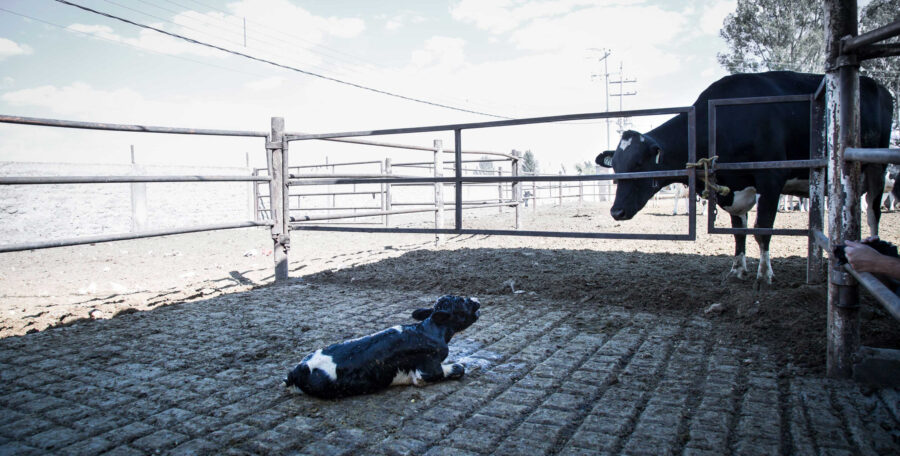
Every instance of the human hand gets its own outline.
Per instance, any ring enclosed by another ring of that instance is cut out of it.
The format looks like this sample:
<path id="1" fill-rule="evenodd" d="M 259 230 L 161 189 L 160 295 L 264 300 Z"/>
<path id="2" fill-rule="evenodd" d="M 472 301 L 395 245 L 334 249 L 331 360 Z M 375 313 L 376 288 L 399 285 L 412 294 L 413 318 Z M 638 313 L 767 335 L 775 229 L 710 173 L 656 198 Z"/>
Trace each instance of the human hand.
<path id="1" fill-rule="evenodd" d="M 874 249 L 862 243 L 850 241 L 845 241 L 845 254 L 850 265 L 858 272 L 878 272 L 879 262 L 883 256 Z"/>

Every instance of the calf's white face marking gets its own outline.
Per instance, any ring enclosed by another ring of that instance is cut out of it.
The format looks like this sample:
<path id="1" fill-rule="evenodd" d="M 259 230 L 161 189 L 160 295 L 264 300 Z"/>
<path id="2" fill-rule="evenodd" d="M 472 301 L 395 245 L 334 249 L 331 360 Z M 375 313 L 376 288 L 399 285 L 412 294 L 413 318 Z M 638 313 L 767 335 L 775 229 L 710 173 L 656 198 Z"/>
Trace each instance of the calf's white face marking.
<path id="1" fill-rule="evenodd" d="M 337 379 L 336 370 L 336 365 L 333 361 L 332 357 L 328 355 L 323 355 L 321 349 L 318 349 L 306 363 L 310 370 L 318 369 L 322 371 L 333 381 Z"/>
<path id="2" fill-rule="evenodd" d="M 622 139 L 619 144 L 618 148 L 624 151 L 628 147 L 629 147 L 632 141 L 632 137 L 628 139 Z"/>
<path id="3" fill-rule="evenodd" d="M 756 204 L 757 194 L 755 187 L 748 187 L 742 190 L 734 192 L 734 199 L 732 205 L 724 207 L 725 210 L 731 214 L 737 216 L 745 216 L 748 211 Z"/>

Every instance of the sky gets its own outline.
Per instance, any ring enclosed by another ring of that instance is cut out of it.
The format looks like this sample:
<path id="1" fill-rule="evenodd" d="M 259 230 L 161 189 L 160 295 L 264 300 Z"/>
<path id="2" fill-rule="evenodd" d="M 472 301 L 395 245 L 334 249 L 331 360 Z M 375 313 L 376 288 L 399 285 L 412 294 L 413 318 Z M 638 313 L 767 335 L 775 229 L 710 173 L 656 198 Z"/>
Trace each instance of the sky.
<path id="1" fill-rule="evenodd" d="M 183 41 L 52 0 L 0 0 L 0 115 L 125 124 L 268 131 L 272 116 L 284 117 L 288 132 L 324 133 L 421 126 L 606 111 L 603 51 L 611 80 L 636 79 L 623 88 L 637 95 L 609 98 L 609 110 L 654 108 L 690 105 L 705 87 L 726 74 L 715 57 L 727 47 L 718 34 L 725 16 L 735 9 L 735 0 L 417 0 L 368 1 L 364 0 L 70 0 L 86 7 L 245 54 L 345 82 L 432 103 L 415 102 L 279 67 Z M 234 166 L 265 165 L 263 140 L 104 132 L 0 124 L 0 161 L 128 163 L 132 145 L 139 163 Z M 532 150 L 543 172 L 575 174 L 574 164 L 588 161 L 619 140 L 614 125 L 608 140 L 604 120 L 463 131 L 463 149 L 502 152 Z M 313 141 L 291 143 L 291 165 L 381 158 L 394 151 Z M 435 138 L 452 148 L 452 134 L 432 133 L 371 138 L 382 141 L 429 146 Z M 632 128 L 643 131 L 663 122 L 666 117 L 634 118 Z M 620 89 L 612 83 L 611 95 Z"/>

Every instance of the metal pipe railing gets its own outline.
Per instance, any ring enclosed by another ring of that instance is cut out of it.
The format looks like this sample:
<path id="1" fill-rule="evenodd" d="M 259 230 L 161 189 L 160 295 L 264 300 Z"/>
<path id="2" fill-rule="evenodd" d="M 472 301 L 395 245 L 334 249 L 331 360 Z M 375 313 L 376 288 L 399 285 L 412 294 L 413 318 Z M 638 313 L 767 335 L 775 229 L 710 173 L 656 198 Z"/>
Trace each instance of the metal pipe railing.
<path id="1" fill-rule="evenodd" d="M 144 238 L 207 231 L 254 227 L 271 226 L 272 222 L 247 221 L 245 222 L 205 225 L 182 228 L 152 230 L 140 232 L 108 235 L 99 235 L 37 242 L 13 244 L 0 245 L 0 253 L 56 247 L 79 245 Z"/>
<path id="2" fill-rule="evenodd" d="M 900 149 L 886 148 L 848 148 L 845 149 L 844 158 L 847 161 L 858 161 L 868 163 L 891 164 L 900 164 Z"/>
<path id="3" fill-rule="evenodd" d="M 202 135 L 225 136 L 254 137 L 268 137 L 268 132 L 252 131 L 180 128 L 138 125 L 116 124 L 36 118 L 16 116 L 0 115 L 0 123 L 6 123 L 39 126 L 46 126 L 79 129 L 152 133 L 175 134 Z"/>
<path id="4" fill-rule="evenodd" d="M 371 217 L 389 215 L 397 215 L 419 213 L 433 212 L 439 210 L 436 208 L 425 208 L 421 209 L 407 209 L 384 211 L 376 211 L 361 213 L 333 215 L 316 216 L 290 217 L 292 223 L 308 221 L 319 221 L 341 219 L 352 218 Z M 511 203 L 502 203 L 470 205 L 465 203 L 457 207 L 462 207 L 463 209 L 484 208 L 503 206 L 511 207 L 520 204 L 516 202 Z M 431 228 L 428 233 L 435 232 Z M 292 229 L 295 229 L 295 225 L 292 225 Z"/>
<path id="5" fill-rule="evenodd" d="M 0 177 L 0 185 L 31 185 L 54 184 L 91 184 L 114 183 L 152 183 L 175 182 L 267 182 L 272 180 L 267 176 L 237 176 L 233 175 L 217 176 L 140 176 L 132 175 L 129 176 L 20 176 Z"/>

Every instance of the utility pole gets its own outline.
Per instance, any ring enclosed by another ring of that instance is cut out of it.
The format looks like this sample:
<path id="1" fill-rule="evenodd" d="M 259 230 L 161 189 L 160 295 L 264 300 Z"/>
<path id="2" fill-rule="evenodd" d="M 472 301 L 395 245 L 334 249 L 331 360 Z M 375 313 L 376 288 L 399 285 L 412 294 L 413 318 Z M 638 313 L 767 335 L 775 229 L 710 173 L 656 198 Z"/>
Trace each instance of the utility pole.
<path id="1" fill-rule="evenodd" d="M 593 51 L 602 52 L 602 56 L 598 58 L 598 62 L 604 62 L 604 70 L 603 74 L 591 74 L 592 78 L 601 76 L 604 77 L 606 106 L 605 112 L 609 112 L 609 83 L 608 58 L 611 54 L 611 51 L 607 49 L 590 48 L 589 50 Z M 607 150 L 610 150 L 610 119 L 606 118 L 606 127 Z"/>
<path id="2" fill-rule="evenodd" d="M 624 84 L 629 83 L 637 83 L 637 78 L 627 79 L 624 77 L 623 65 L 620 61 L 619 70 L 619 80 L 615 81 L 608 81 L 619 85 L 619 93 L 613 94 L 611 95 L 619 98 L 619 111 L 623 111 L 623 98 L 626 96 L 633 96 L 638 93 L 634 90 L 627 92 L 624 91 Z M 619 118 L 619 128 L 618 133 L 622 133 L 628 125 L 628 120 L 624 118 Z"/>

